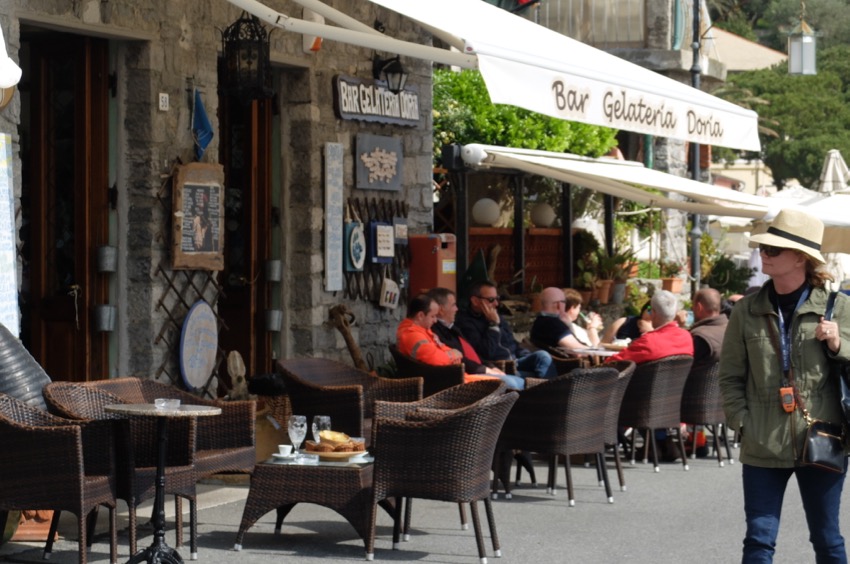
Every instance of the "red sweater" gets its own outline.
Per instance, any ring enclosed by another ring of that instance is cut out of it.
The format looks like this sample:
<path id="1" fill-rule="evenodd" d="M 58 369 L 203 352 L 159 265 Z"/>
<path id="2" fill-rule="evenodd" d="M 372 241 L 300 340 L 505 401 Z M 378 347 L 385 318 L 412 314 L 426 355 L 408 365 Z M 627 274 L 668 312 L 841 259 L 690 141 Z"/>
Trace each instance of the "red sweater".
<path id="1" fill-rule="evenodd" d="M 645 333 L 630 343 L 626 349 L 608 358 L 606 362 L 622 360 L 631 360 L 639 364 L 674 355 L 694 355 L 693 338 L 689 332 L 679 327 L 674 320 L 659 328 Z"/>

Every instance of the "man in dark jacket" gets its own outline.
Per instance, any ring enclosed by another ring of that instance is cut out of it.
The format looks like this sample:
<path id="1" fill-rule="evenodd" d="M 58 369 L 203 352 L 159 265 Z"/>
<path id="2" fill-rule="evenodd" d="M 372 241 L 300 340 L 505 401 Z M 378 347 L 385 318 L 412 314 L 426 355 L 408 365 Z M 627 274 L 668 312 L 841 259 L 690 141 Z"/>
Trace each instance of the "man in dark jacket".
<path id="1" fill-rule="evenodd" d="M 691 371 L 712 365 L 720 361 L 720 357 L 724 335 L 729 320 L 726 315 L 721 314 L 721 296 L 717 290 L 710 288 L 702 288 L 695 294 L 693 309 L 695 322 L 690 331 L 692 335 L 694 344 L 694 361 Z"/>
<path id="2" fill-rule="evenodd" d="M 457 313 L 456 325 L 475 350 L 479 357 L 484 360 L 515 360 L 518 372 L 524 377 L 548 378 L 556 374 L 550 355 L 544 351 L 530 352 L 518 344 L 509 325 L 498 313 L 498 293 L 495 285 L 490 282 L 480 282 L 473 285 L 470 290 L 470 305 L 468 310 L 462 310 Z"/>
<path id="3" fill-rule="evenodd" d="M 496 376 L 506 382 L 511 389 L 524 389 L 524 381 L 519 376 L 509 375 L 498 368 L 485 364 L 468 341 L 464 338 L 461 332 L 455 324 L 455 320 L 458 309 L 456 303 L 456 296 L 453 291 L 446 288 L 432 288 L 427 294 L 438 304 L 437 322 L 432 325 L 431 330 L 443 344 L 462 353 L 464 369 L 467 374 Z"/>

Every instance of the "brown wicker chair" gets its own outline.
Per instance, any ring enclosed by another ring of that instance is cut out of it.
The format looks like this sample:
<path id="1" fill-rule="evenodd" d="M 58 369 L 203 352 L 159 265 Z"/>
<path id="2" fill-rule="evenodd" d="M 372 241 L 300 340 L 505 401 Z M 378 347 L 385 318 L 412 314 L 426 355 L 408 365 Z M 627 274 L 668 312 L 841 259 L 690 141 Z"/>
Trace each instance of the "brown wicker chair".
<path id="1" fill-rule="evenodd" d="M 549 353 L 556 368 L 557 374 L 561 375 L 567 373 L 577 368 L 585 368 L 590 365 L 586 357 L 568 356 L 563 350 L 558 347 L 553 347 L 535 343 L 527 339 L 523 339 L 522 345 L 530 350 L 544 350 Z"/>
<path id="2" fill-rule="evenodd" d="M 605 430 L 606 436 L 605 440 L 606 446 L 613 446 L 613 454 L 621 491 L 626 491 L 626 487 L 620 454 L 618 419 L 623 398 L 634 373 L 636 366 L 633 361 L 615 361 L 604 365 L 619 370 L 619 377 L 609 400 L 605 415 Z"/>
<path id="3" fill-rule="evenodd" d="M 428 397 L 442 390 L 464 383 L 464 365 L 435 366 L 424 363 L 401 353 L 395 344 L 390 344 L 389 349 L 396 365 L 398 377 L 421 377 L 423 381 L 423 397 Z"/>
<path id="4" fill-rule="evenodd" d="M 489 475 L 498 436 L 507 415 L 517 398 L 516 393 L 512 392 L 502 395 L 490 394 L 471 405 L 457 410 L 422 408 L 410 412 L 404 420 L 383 415 L 383 402 L 376 402 L 375 439 L 371 451 L 375 457 L 370 532 L 367 544 L 367 560 L 373 559 L 374 551 L 377 508 L 379 502 L 392 497 L 396 498 L 396 514 L 394 520 L 393 547 L 397 549 L 401 524 L 401 498 L 419 498 L 470 504 L 472 517 L 480 558 L 486 562 L 486 552 L 479 519 L 477 501 L 484 500 L 494 551 L 500 557 L 500 549 L 489 494 Z"/>
<path id="5" fill-rule="evenodd" d="M 5 524 L 5 513 L 11 510 L 34 509 L 55 510 L 43 558 L 49 558 L 61 511 L 69 511 L 78 517 L 78 561 L 83 564 L 87 563 L 87 547 L 91 545 L 98 505 L 105 505 L 109 510 L 110 542 L 110 562 L 117 562 L 116 503 L 116 482 L 111 425 L 105 425 L 100 422 L 84 423 L 59 418 L 5 394 L 0 394 L 0 442 L 8 454 L 0 458 L 0 510 Z"/>
<path id="6" fill-rule="evenodd" d="M 199 480 L 219 473 L 252 473 L 256 460 L 255 437 L 256 401 L 218 401 L 205 399 L 172 386 L 156 382 L 152 380 L 132 377 L 124 377 L 106 380 L 89 382 L 83 385 L 96 387 L 118 396 L 126 403 L 153 403 L 156 398 L 171 398 L 180 399 L 183 404 L 209 405 L 221 408 L 222 412 L 219 416 L 198 418 L 197 423 L 197 443 L 195 449 L 195 470 Z"/>
<path id="7" fill-rule="evenodd" d="M 722 404 L 722 398 L 719 385 L 719 362 L 710 365 L 691 369 L 686 382 L 681 401 L 681 421 L 694 425 L 692 457 L 696 456 L 696 444 L 698 425 L 705 425 L 713 435 L 713 445 L 720 467 L 724 466 L 718 438 L 723 437 L 727 458 L 730 464 L 734 463 L 730 450 L 728 438 L 726 432 L 725 415 Z"/>
<path id="8" fill-rule="evenodd" d="M 279 360 L 277 366 L 284 379 L 293 413 L 306 416 L 309 422 L 314 415 L 331 415 L 333 429 L 353 436 L 364 437 L 369 445 L 371 436 L 373 405 L 376 400 L 403 402 L 419 400 L 422 396 L 422 378 L 389 379 L 378 377 L 336 361 L 320 358 L 294 358 Z"/>
<path id="9" fill-rule="evenodd" d="M 675 429 L 684 469 L 689 469 L 683 443 L 679 432 L 682 394 L 693 359 L 691 355 L 673 355 L 657 360 L 638 364 L 628 386 L 620 408 L 619 425 L 634 428 L 631 439 L 631 464 L 635 463 L 635 436 L 639 430 L 644 430 L 646 435 L 644 442 L 645 460 L 647 447 L 651 447 L 655 472 L 660 472 L 654 433 L 654 429 L 661 428 Z"/>
<path id="10" fill-rule="evenodd" d="M 519 399 L 504 424 L 499 441 L 500 454 L 509 449 L 520 449 L 550 456 L 550 468 L 548 486 L 550 492 L 555 491 L 555 462 L 558 456 L 564 456 L 565 469 L 570 505 L 576 504 L 570 465 L 570 454 L 594 454 L 602 474 L 608 500 L 613 502 L 604 459 L 606 433 L 604 424 L 605 414 L 619 374 L 616 369 L 607 367 L 577 369 L 520 392 Z M 495 465 L 506 490 L 510 495 L 509 460 L 506 464 L 502 455 L 502 462 Z M 495 477 L 493 487 L 495 493 L 497 484 Z"/>
<path id="11" fill-rule="evenodd" d="M 500 395 L 506 392 L 507 388 L 504 382 L 495 379 L 476 381 L 452 387 L 418 401 L 405 403 L 393 402 L 379 402 L 382 417 L 403 420 L 409 413 L 419 410 L 454 410 L 463 408 L 492 395 Z M 409 532 L 411 517 L 411 504 L 409 499 L 406 508 L 403 530 L 404 540 L 409 540 Z M 463 503 L 458 505 L 462 530 L 468 530 L 468 525 Z"/>
<path id="12" fill-rule="evenodd" d="M 129 533 L 130 553 L 135 555 L 137 547 L 137 508 L 140 503 L 154 497 L 158 446 L 157 442 L 156 423 L 152 418 L 127 418 L 104 411 L 105 406 L 113 404 L 130 403 L 115 395 L 95 387 L 68 382 L 53 382 L 43 388 L 44 397 L 51 412 L 63 417 L 80 420 L 111 420 L 115 422 L 117 443 L 116 452 L 118 483 L 118 497 L 126 502 L 129 510 Z M 194 468 L 194 446 L 196 442 L 196 425 L 193 419 L 179 419 L 169 423 L 168 432 L 169 436 L 166 467 L 165 494 L 175 496 L 175 511 L 176 547 L 182 545 L 182 508 L 181 497 L 190 500 L 190 541 L 191 559 L 197 559 L 197 539 L 196 474 Z"/>

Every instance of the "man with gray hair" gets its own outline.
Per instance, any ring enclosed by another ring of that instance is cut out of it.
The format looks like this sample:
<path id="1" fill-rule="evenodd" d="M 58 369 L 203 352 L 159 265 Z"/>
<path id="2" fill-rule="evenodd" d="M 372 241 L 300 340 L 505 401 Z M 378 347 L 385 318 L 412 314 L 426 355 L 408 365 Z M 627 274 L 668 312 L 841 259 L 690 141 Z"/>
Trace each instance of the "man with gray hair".
<path id="1" fill-rule="evenodd" d="M 694 355 L 693 339 L 688 331 L 679 327 L 675 319 L 678 309 L 677 297 L 669 291 L 661 290 L 655 292 L 651 300 L 651 321 L 654 329 L 645 333 L 630 343 L 629 347 L 618 353 L 608 358 L 606 362 L 611 362 L 621 360 L 631 360 L 638 364 L 674 355 Z"/>

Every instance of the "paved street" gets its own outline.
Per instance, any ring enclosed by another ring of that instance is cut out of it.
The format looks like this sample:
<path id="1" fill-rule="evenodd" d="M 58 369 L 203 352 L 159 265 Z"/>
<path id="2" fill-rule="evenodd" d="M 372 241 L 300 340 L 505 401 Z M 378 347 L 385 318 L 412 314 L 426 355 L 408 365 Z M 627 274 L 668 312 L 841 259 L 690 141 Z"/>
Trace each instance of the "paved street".
<path id="1" fill-rule="evenodd" d="M 547 495 L 545 488 L 515 490 L 513 500 L 500 499 L 493 503 L 504 557 L 496 560 L 488 543 L 489 563 L 583 562 L 678 563 L 686 562 L 729 563 L 739 562 L 743 520 L 739 463 L 719 468 L 715 459 L 692 460 L 686 473 L 679 464 L 665 463 L 657 475 L 649 465 L 626 466 L 627 492 L 615 491 L 615 504 L 608 504 L 591 468 L 573 467 L 578 499 L 575 507 L 568 507 L 563 471 L 558 478 L 560 489 L 555 497 Z M 316 505 L 298 505 L 287 518 L 281 536 L 273 535 L 274 512 L 267 514 L 246 534 L 241 553 L 231 550 L 247 493 L 247 485 L 204 484 L 199 499 L 199 561 L 207 564 L 268 562 L 283 557 L 292 563 L 359 561 L 364 559 L 363 544 L 351 527 L 338 514 Z M 477 552 L 472 531 L 460 531 L 457 508 L 454 504 L 417 500 L 414 505 L 412 538 L 398 551 L 391 551 L 391 522 L 386 513 L 380 512 L 375 561 L 476 564 Z M 788 489 L 775 563 L 814 562 L 795 482 Z M 57 543 L 51 561 L 60 564 L 76 562 L 75 519 L 62 516 L 61 541 Z M 0 549 L 0 562 L 41 562 L 41 545 L 30 543 L 8 543 Z M 102 515 L 89 561 L 108 562 L 107 530 Z M 119 516 L 119 561 L 127 561 L 128 553 L 125 513 Z M 150 543 L 150 529 L 140 530 L 140 548 Z M 845 496 L 843 511 L 846 530 L 850 506 Z M 538 479 L 545 480 L 545 465 L 537 463 Z M 610 471 L 612 481 L 617 482 L 612 464 Z M 139 516 L 149 514 L 149 503 Z M 180 550 L 188 558 L 188 546 Z M 166 538 L 173 544 L 173 531 Z M 188 523 L 184 537 L 188 541 Z"/>

